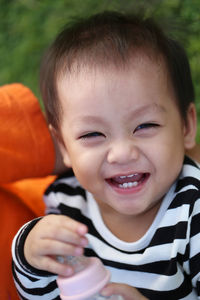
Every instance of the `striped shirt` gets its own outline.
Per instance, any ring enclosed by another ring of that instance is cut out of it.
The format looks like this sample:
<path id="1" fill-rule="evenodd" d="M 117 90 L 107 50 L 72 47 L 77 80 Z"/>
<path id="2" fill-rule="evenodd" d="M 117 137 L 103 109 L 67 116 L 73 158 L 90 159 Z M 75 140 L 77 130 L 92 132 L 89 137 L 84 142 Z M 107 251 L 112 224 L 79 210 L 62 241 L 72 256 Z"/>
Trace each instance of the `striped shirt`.
<path id="1" fill-rule="evenodd" d="M 111 273 L 111 281 L 127 284 L 138 288 L 140 292 L 148 298 L 155 300 L 160 299 L 165 300 L 182 299 L 187 300 L 200 299 L 200 181 L 200 170 L 197 164 L 186 157 L 181 173 L 178 179 L 172 186 L 164 198 L 160 208 L 151 226 L 142 238 L 135 242 L 130 243 L 120 240 L 110 232 L 103 222 L 99 209 L 92 195 L 82 188 L 72 172 L 58 178 L 47 190 L 44 196 L 47 208 L 47 213 L 63 214 L 87 225 L 89 230 L 87 235 L 89 244 L 85 251 L 85 256 L 96 256 L 100 258 L 106 267 Z M 47 272 L 35 269 L 26 262 L 23 253 L 23 246 L 27 235 L 38 220 L 34 220 L 20 229 L 13 242 L 12 250 L 13 254 L 13 275 L 19 293 L 22 299 L 36 300 L 43 299 L 59 299 L 59 291 L 56 282 L 56 276 Z"/>

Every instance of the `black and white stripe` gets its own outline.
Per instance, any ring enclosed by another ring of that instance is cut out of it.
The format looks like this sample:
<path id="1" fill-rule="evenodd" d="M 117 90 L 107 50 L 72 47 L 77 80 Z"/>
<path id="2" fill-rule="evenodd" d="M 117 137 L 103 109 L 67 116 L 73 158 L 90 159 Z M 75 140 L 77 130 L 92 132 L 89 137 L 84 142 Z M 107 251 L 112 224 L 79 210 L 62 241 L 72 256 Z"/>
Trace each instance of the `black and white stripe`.
<path id="1" fill-rule="evenodd" d="M 85 250 L 85 255 L 99 257 L 110 271 L 112 275 L 111 280 L 115 282 L 125 283 L 138 288 L 147 298 L 155 300 L 160 299 L 165 300 L 182 299 L 187 300 L 200 299 L 200 194 L 199 190 L 200 186 L 200 170 L 197 164 L 188 158 L 186 158 L 182 171 L 178 180 L 171 188 L 165 197 L 158 213 L 152 225 L 143 237 L 136 242 L 132 243 L 123 242 L 114 236 L 106 227 L 102 219 L 97 205 L 91 194 L 83 190 L 72 173 L 62 176 L 49 187 L 45 194 L 45 200 L 47 207 L 47 213 L 57 213 L 67 215 L 87 225 L 89 229 L 88 235 L 89 245 Z M 17 288 L 22 299 L 59 299 L 59 292 L 56 283 L 56 276 L 48 273 L 35 270 L 28 265 L 23 256 L 23 242 L 33 223 L 29 223 L 22 228 L 15 238 L 12 249 L 13 255 L 13 273 Z"/>

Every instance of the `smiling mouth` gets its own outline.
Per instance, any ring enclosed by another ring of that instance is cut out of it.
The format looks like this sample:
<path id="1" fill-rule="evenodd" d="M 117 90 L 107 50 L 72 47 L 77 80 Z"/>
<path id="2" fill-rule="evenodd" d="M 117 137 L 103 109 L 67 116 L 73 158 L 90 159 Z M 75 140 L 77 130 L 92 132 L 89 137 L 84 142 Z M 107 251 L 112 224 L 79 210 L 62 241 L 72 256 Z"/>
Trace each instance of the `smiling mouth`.
<path id="1" fill-rule="evenodd" d="M 124 175 L 118 176 L 110 178 L 106 180 L 110 185 L 113 185 L 119 188 L 124 189 L 129 189 L 134 188 L 143 183 L 149 177 L 149 173 L 134 173 L 136 174 Z"/>

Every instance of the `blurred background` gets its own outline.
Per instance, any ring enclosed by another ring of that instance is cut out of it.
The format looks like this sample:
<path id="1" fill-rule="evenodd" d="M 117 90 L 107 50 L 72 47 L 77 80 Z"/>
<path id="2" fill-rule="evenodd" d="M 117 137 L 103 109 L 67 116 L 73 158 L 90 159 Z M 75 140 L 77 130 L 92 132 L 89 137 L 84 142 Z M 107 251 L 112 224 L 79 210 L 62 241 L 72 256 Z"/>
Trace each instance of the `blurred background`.
<path id="1" fill-rule="evenodd" d="M 40 100 L 40 95 L 38 85 L 38 80 L 40 61 L 44 52 L 67 21 L 77 16 L 88 16 L 92 14 L 106 10 L 114 10 L 124 12 L 133 12 L 142 14 L 145 16 L 152 16 L 171 37 L 176 39 L 184 46 L 189 57 L 195 89 L 198 114 L 198 135 L 197 139 L 200 143 L 200 0 L 59 0 L 55 1 L 51 0 L 0 0 L 0 85 L 16 82 L 21 82 L 30 88 Z"/>

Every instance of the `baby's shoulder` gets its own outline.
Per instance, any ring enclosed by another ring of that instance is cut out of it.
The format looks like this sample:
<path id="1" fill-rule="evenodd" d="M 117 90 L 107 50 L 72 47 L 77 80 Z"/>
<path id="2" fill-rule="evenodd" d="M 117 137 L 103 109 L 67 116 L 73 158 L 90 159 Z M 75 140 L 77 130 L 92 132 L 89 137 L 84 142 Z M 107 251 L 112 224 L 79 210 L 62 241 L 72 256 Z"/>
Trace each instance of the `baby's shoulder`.
<path id="1" fill-rule="evenodd" d="M 85 190 L 84 190 L 75 176 L 73 172 L 73 170 L 69 169 L 68 171 L 57 177 L 57 179 L 46 189 L 45 194 L 47 196 L 51 193 L 60 193 L 72 196 L 78 195 L 82 195 L 85 199 Z"/>

